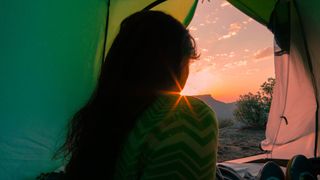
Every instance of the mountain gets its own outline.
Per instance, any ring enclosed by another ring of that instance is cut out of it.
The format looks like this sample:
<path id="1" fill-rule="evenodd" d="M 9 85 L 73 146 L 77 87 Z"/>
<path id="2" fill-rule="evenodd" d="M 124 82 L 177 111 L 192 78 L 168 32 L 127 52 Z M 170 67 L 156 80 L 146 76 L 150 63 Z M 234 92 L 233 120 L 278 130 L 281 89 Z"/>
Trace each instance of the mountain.
<path id="1" fill-rule="evenodd" d="M 207 104 L 209 106 L 216 112 L 217 118 L 221 120 L 224 119 L 233 119 L 233 111 L 234 111 L 236 107 L 236 103 L 235 102 L 231 103 L 226 103 L 216 100 L 210 95 L 196 95 L 198 96 L 193 96 L 201 100 Z"/>

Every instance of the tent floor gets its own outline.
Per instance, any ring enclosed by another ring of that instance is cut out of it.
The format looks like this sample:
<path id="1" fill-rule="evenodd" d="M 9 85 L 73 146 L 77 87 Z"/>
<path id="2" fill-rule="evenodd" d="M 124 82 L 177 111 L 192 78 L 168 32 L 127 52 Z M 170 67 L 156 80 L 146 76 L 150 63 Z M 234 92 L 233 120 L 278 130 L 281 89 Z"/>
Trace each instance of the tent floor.
<path id="1" fill-rule="evenodd" d="M 246 163 L 263 163 L 263 164 L 269 161 L 273 161 L 277 163 L 279 165 L 286 168 L 288 161 L 287 159 L 277 159 L 269 158 L 269 155 L 267 154 L 259 154 L 261 155 L 257 155 L 243 158 L 239 159 L 232 160 L 224 162 L 225 163 L 239 163 L 237 164 Z"/>
<path id="2" fill-rule="evenodd" d="M 232 168 L 239 173 L 239 175 L 243 177 L 246 172 L 249 172 L 251 175 L 256 176 L 265 163 L 269 161 L 272 161 L 276 163 L 281 167 L 284 172 L 286 171 L 286 167 L 289 160 L 287 159 L 274 159 L 268 158 L 271 156 L 267 154 L 259 154 L 261 155 L 257 155 L 244 158 L 227 161 L 218 164 L 224 164 L 222 165 L 228 166 Z M 313 165 L 316 174 L 320 175 L 320 158 L 310 158 L 311 161 Z"/>

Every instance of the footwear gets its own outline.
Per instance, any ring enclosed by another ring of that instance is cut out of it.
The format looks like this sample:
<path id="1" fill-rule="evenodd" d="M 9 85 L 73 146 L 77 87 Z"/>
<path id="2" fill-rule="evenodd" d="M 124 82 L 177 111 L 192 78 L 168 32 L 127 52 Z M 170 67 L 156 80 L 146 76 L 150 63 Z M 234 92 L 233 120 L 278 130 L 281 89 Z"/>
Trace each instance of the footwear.
<path id="1" fill-rule="evenodd" d="M 235 170 L 230 167 L 220 164 L 218 164 L 217 167 L 217 174 L 216 179 L 219 180 L 244 180 Z"/>
<path id="2" fill-rule="evenodd" d="M 316 178 L 313 172 L 313 168 L 311 163 L 305 156 L 301 155 L 295 155 L 288 163 L 286 173 L 287 180 L 316 180 Z"/>
<path id="3" fill-rule="evenodd" d="M 260 171 L 256 178 L 258 180 L 284 180 L 285 178 L 284 173 L 278 164 L 275 163 L 271 161 L 265 163 L 263 167 Z"/>

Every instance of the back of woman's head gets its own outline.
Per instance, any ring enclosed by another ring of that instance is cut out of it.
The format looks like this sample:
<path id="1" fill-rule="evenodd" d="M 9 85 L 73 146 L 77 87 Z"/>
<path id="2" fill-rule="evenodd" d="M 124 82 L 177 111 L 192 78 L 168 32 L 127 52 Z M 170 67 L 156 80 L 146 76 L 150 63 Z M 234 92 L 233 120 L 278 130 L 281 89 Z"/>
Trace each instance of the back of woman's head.
<path id="1" fill-rule="evenodd" d="M 119 33 L 114 42 L 109 52 L 102 70 L 102 78 L 115 80 L 121 86 L 115 86 L 115 91 L 119 93 L 129 93 L 133 94 L 138 93 L 153 93 L 160 90 L 169 90 L 169 88 L 174 88 L 175 84 L 173 76 L 179 80 L 183 68 L 188 65 L 189 59 L 195 57 L 194 44 L 188 32 L 182 24 L 175 19 L 168 15 L 158 11 L 142 11 L 134 14 L 124 20 L 121 25 Z M 99 83 L 109 83 L 104 79 Z"/>
<path id="2" fill-rule="evenodd" d="M 183 69 L 187 67 L 190 59 L 196 57 L 195 49 L 193 40 L 183 25 L 172 17 L 161 12 L 155 11 L 143 11 L 134 14 L 125 19 L 122 23 L 118 34 L 114 41 L 102 66 L 99 80 L 95 91 L 88 103 L 79 111 L 75 115 L 72 120 L 66 142 L 64 146 L 66 154 L 70 156 L 70 160 L 66 168 L 67 177 L 75 179 L 78 178 L 92 178 L 92 179 L 104 177 L 109 178 L 113 175 L 114 169 L 122 147 L 128 134 L 133 128 L 138 117 L 155 99 L 159 92 L 166 91 L 179 91 L 176 83 L 183 75 Z"/>

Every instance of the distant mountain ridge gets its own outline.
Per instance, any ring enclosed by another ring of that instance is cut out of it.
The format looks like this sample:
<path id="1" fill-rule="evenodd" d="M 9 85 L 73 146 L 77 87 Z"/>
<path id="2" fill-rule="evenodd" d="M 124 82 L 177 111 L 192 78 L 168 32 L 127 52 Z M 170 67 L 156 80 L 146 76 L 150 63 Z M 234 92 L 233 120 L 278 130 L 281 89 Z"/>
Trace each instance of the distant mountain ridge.
<path id="1" fill-rule="evenodd" d="M 236 103 L 234 102 L 230 103 L 226 103 L 219 101 L 215 99 L 210 95 L 208 94 L 204 94 L 206 95 L 199 95 L 193 96 L 203 101 L 204 102 L 213 109 L 216 113 L 217 118 L 221 120 L 224 119 L 233 119 L 233 113 L 236 108 Z"/>

